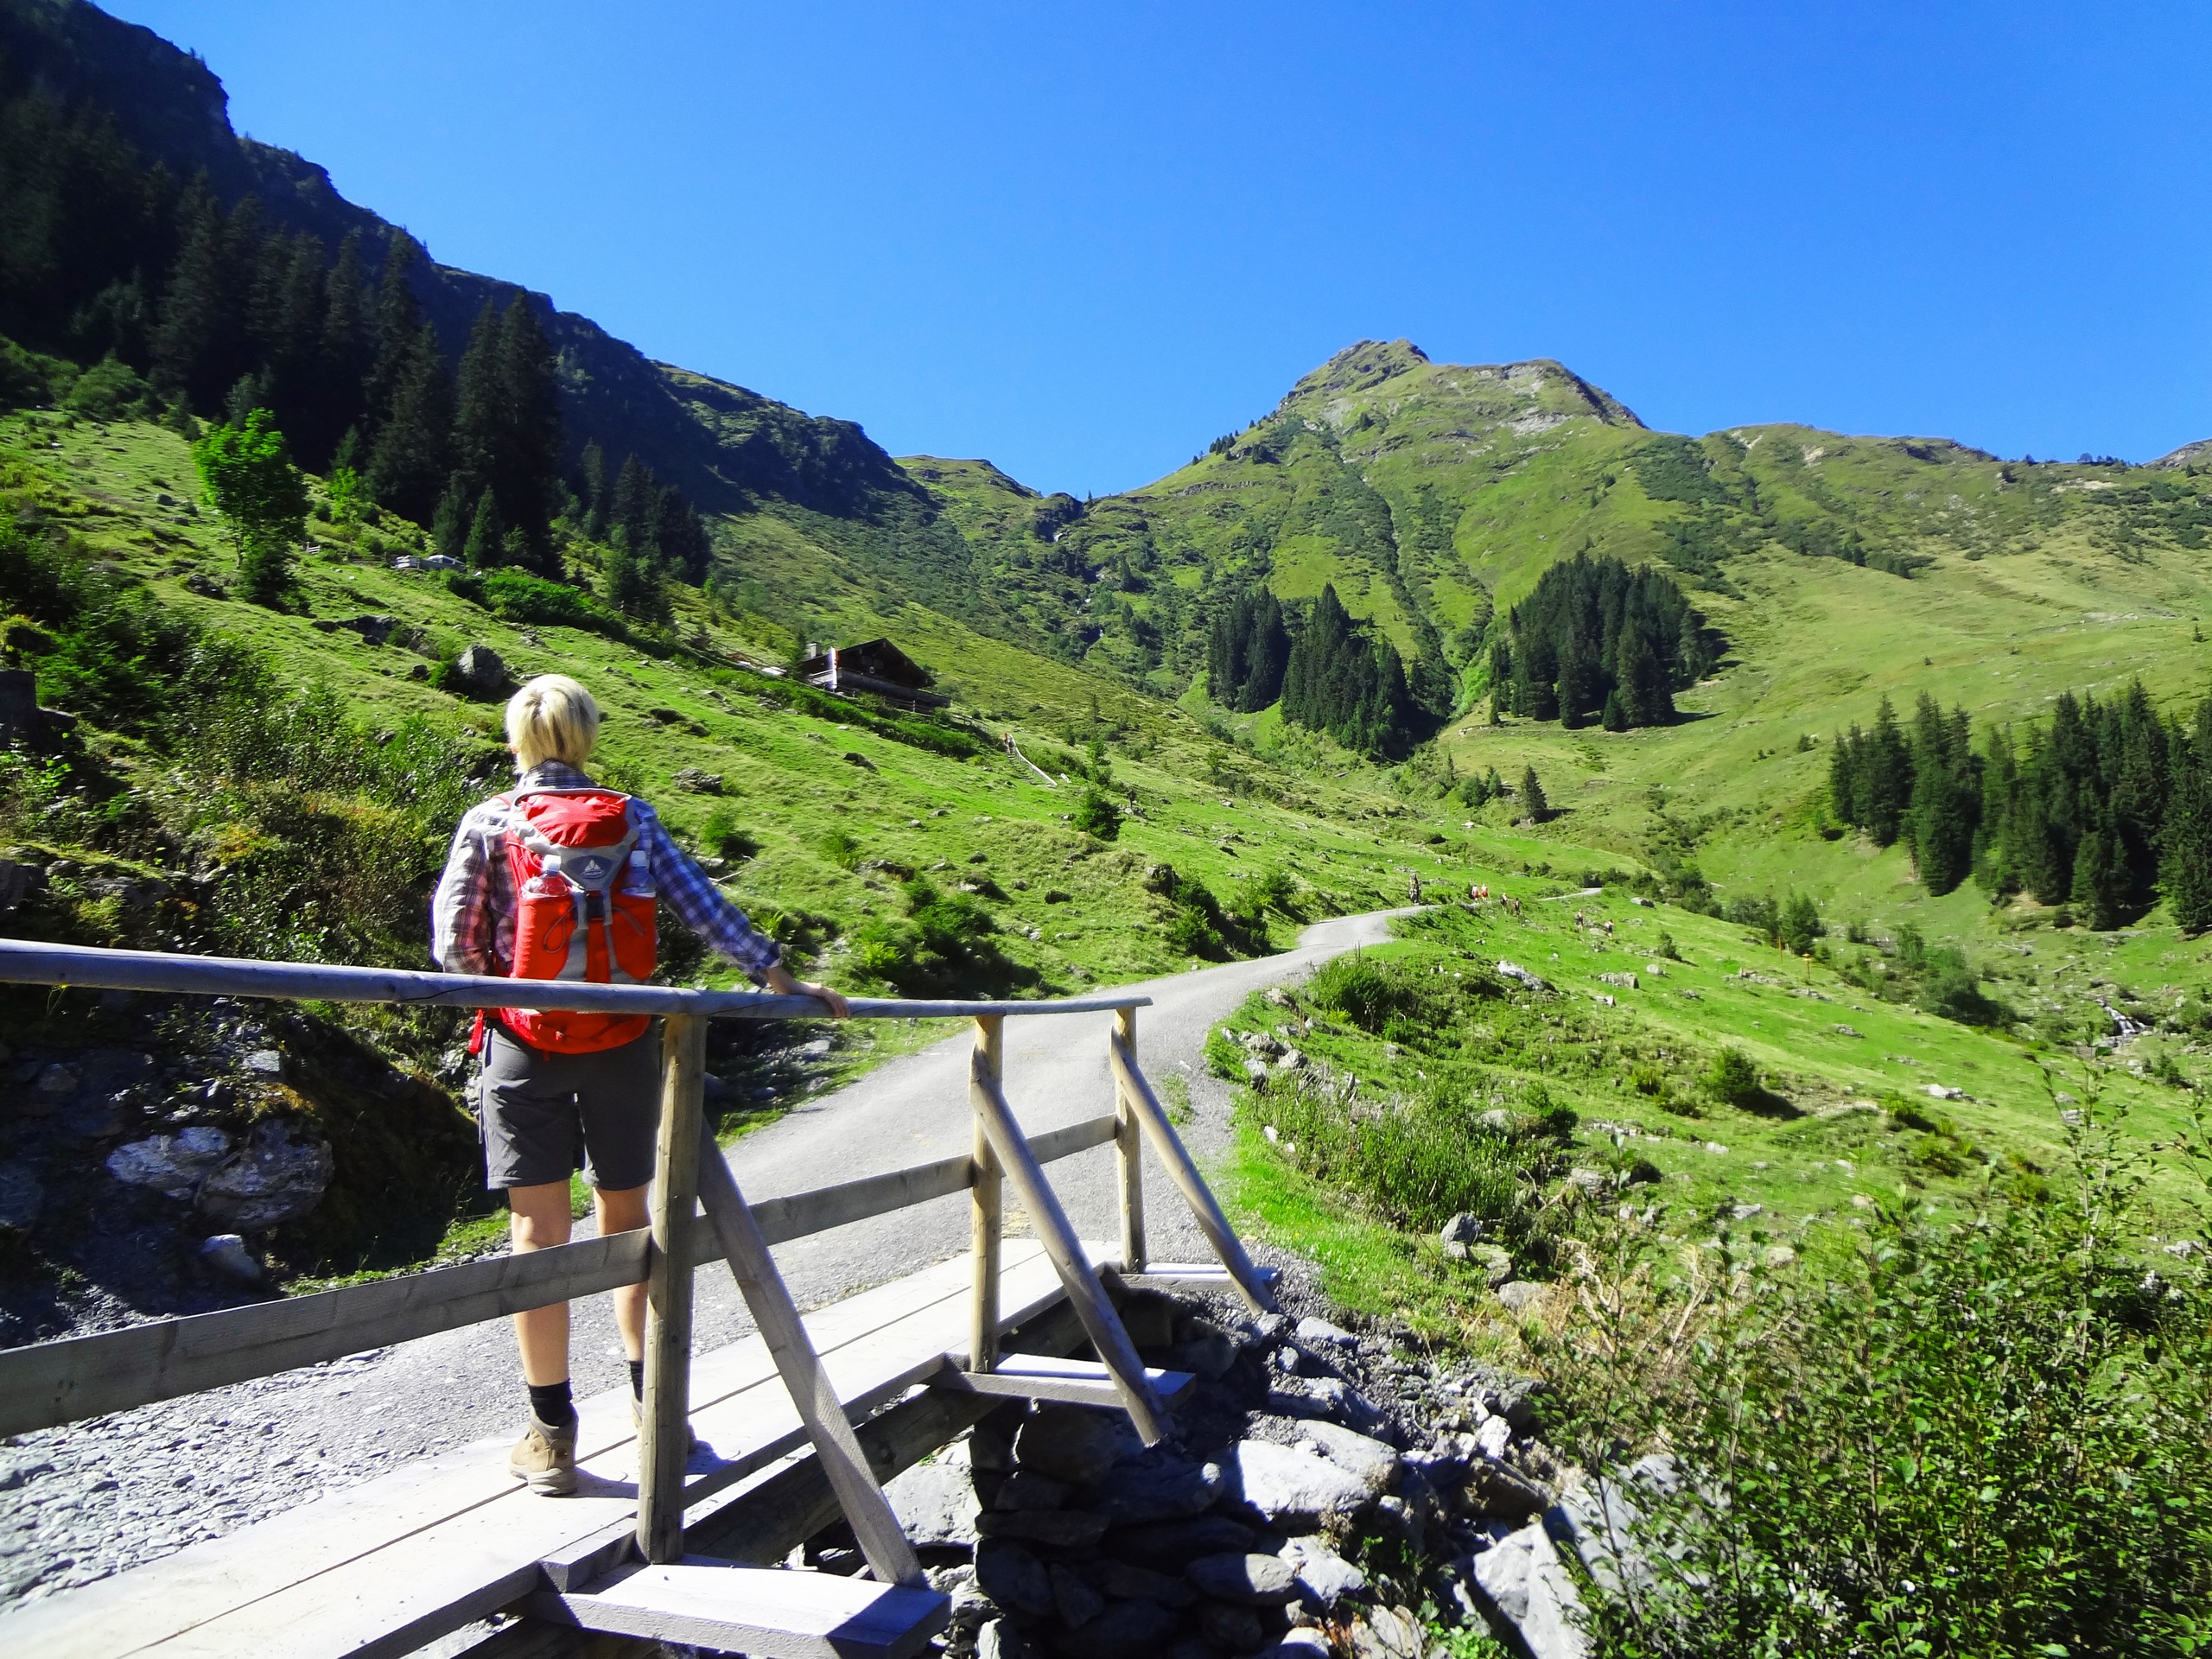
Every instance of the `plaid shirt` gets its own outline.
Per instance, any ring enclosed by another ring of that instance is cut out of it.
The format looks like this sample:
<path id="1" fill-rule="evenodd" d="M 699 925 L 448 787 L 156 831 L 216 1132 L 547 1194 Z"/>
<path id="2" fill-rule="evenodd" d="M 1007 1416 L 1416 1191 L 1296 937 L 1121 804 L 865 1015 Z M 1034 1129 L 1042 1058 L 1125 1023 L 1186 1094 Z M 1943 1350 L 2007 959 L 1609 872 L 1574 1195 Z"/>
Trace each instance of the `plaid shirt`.
<path id="1" fill-rule="evenodd" d="M 505 800 L 495 797 L 468 810 L 458 829 L 432 902 L 432 956 L 447 972 L 510 976 L 516 925 L 516 887 L 505 843 L 512 813 Z M 675 844 L 650 805 L 632 796 L 632 810 L 649 868 L 662 899 L 714 950 L 760 985 L 781 957 L 779 945 L 753 928 L 747 917 L 724 896 L 698 864 Z M 517 790 L 588 788 L 592 780 L 574 768 L 553 760 L 521 776 Z"/>

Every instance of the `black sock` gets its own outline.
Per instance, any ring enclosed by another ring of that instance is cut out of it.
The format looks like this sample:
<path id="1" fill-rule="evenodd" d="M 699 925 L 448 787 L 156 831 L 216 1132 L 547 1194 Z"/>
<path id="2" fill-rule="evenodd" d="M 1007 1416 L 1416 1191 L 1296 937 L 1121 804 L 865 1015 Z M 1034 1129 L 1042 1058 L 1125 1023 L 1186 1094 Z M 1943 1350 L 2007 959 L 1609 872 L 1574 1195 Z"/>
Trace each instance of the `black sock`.
<path id="1" fill-rule="evenodd" d="M 633 1397 L 641 1402 L 644 1385 L 645 1363 L 641 1358 L 627 1362 Z"/>
<path id="2" fill-rule="evenodd" d="M 526 1385 L 532 1413 L 537 1421 L 550 1427 L 558 1427 L 573 1424 L 576 1420 L 569 1381 L 564 1380 L 556 1383 L 543 1385 Z"/>

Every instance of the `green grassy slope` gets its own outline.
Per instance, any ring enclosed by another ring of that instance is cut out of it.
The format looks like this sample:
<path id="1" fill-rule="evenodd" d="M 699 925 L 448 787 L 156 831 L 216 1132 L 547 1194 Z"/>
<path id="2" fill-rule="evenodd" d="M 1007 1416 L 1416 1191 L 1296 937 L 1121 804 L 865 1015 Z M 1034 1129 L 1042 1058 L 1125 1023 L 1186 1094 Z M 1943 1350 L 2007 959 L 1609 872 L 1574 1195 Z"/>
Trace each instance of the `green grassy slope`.
<path id="1" fill-rule="evenodd" d="M 175 608 L 264 652 L 290 684 L 329 683 L 370 726 L 424 712 L 492 747 L 499 741 L 498 705 L 460 702 L 420 677 L 468 642 L 492 645 L 518 676 L 558 669 L 589 683 L 608 712 L 601 753 L 612 774 L 654 798 L 679 834 L 696 837 L 718 810 L 759 846 L 731 874 L 731 889 L 836 979 L 849 938 L 871 918 L 902 916 L 901 868 L 946 887 L 979 886 L 1007 957 L 1046 987 L 1138 976 L 1180 965 L 1167 946 L 1155 864 L 1204 884 L 1233 909 L 1248 881 L 1272 868 L 1292 874 L 1300 915 L 1396 899 L 1408 869 L 1442 869 L 1396 799 L 1372 774 L 1307 779 L 1283 772 L 1217 740 L 1181 713 L 1109 680 L 982 634 L 941 613 L 831 579 L 825 605 L 855 627 L 885 626 L 954 693 L 959 715 L 987 722 L 971 757 L 936 753 L 871 730 L 865 716 L 785 706 L 775 681 L 727 665 L 762 642 L 685 594 L 678 631 L 700 648 L 652 653 L 592 632 L 504 622 L 428 574 L 392 570 L 391 557 L 416 545 L 411 527 L 316 524 L 294 611 L 282 613 L 193 591 L 188 580 L 226 580 L 232 563 L 211 517 L 192 512 L 193 472 L 183 440 L 156 426 L 70 424 L 34 413 L 0 424 L 0 455 L 22 470 L 52 516 Z M 1093 738 L 1129 816 L 1115 842 L 1101 842 L 1069 826 Z M 796 529 L 750 567 L 799 576 L 814 551 Z M 332 623 L 366 613 L 397 618 L 397 642 L 376 645 Z M 1049 788 L 996 747 L 1004 730 L 1064 783 Z M 685 770 L 722 779 L 719 796 L 676 786 Z"/>
<path id="2" fill-rule="evenodd" d="M 1352 346 L 1300 381 L 1274 413 L 1155 485 L 1093 503 L 1046 544 L 1028 525 L 1037 502 L 983 463 L 931 463 L 918 475 L 995 568 L 1048 546 L 1083 615 L 1087 664 L 1169 695 L 1285 765 L 1331 772 L 1344 761 L 1266 714 L 1226 721 L 1199 690 L 1205 627 L 1224 594 L 1258 579 L 1287 599 L 1308 598 L 1325 582 L 1409 654 L 1440 649 L 1462 667 L 1463 711 L 1398 780 L 1409 798 L 1433 802 L 1440 777 L 1535 766 L 1559 813 L 1540 833 L 1548 842 L 1637 859 L 1694 855 L 1721 894 L 1803 889 L 1833 916 L 1888 934 L 1904 924 L 1977 948 L 1983 966 L 2112 953 L 2149 983 L 2194 983 L 2194 946 L 2125 941 L 2018 945 L 2010 931 L 2036 919 L 2029 906 L 1993 912 L 1973 888 L 1933 901 L 1912 881 L 1905 853 L 1822 835 L 1827 740 L 1887 697 L 1904 713 L 1923 691 L 1983 721 L 2032 721 L 2063 690 L 2109 691 L 2139 676 L 2163 707 L 2189 705 L 2209 689 L 2200 620 L 2212 607 L 2212 490 L 2184 454 L 2155 467 L 2007 462 L 1944 439 L 1851 437 L 1790 424 L 1739 428 L 1694 439 L 1647 430 L 1626 408 L 1556 364 L 1440 365 L 1402 340 Z M 1731 642 L 1721 671 L 1678 699 L 1685 717 L 1672 728 L 1616 734 L 1489 719 L 1478 628 L 1493 607 L 1509 610 L 1553 562 L 1583 551 L 1667 565 Z M 2050 1003 L 2052 974 L 2013 986 L 2024 1010 Z M 1517 812 L 1510 802 L 1478 816 L 1495 827 Z"/>

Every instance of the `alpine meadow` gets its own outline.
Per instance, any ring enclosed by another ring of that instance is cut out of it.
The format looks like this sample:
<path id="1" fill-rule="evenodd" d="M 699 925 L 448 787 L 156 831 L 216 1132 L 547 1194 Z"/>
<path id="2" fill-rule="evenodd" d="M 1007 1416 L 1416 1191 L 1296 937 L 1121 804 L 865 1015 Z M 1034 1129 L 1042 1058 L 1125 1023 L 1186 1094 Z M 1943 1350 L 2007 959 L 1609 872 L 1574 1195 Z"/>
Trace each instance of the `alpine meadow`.
<path id="1" fill-rule="evenodd" d="M 2188 1655 L 2212 1642 L 2212 1145 L 2200 1119 L 2212 1056 L 2212 448 L 2142 463 L 1999 457 L 1954 441 L 1770 424 L 1664 433 L 1562 362 L 1441 363 L 1406 339 L 1351 342 L 1164 478 L 1091 499 L 1033 489 L 987 460 L 889 454 L 860 428 L 646 356 L 525 283 L 454 268 L 299 156 L 237 133 L 210 66 L 83 0 L 0 2 L 0 934 L 71 945 L 420 969 L 428 903 L 461 814 L 511 779 L 501 706 L 531 676 L 574 675 L 605 713 L 595 776 L 652 802 L 674 836 L 804 975 L 857 995 L 1033 999 L 1242 963 L 1253 968 L 1169 1105 L 1220 1118 L 1205 1163 L 1239 1229 L 1435 1408 L 1391 1446 L 1420 1476 L 1328 1534 L 1371 1594 L 1326 1608 L 1255 1594 L 1250 1628 L 1034 1541 L 1054 1592 L 990 1637 L 995 1658 L 1118 1659 L 1085 1607 L 1168 1597 L 1174 1656 Z M 10 1348 L 484 1256 L 506 1237 L 467 1100 L 468 1016 L 441 1008 L 204 1000 L 0 987 L 0 1343 Z M 706 1096 L 725 1147 L 966 1026 L 961 1021 L 715 1025 Z M 264 1226 L 215 1226 L 196 1192 L 130 1178 L 125 1150 L 206 1130 L 229 1145 L 321 1149 L 315 1194 Z M 93 1577 L 41 1543 L 29 1435 L 0 1447 L 0 1606 L 76 1592 Z M 1388 909 L 1389 939 L 1244 995 L 1310 924 Z M 664 918 L 660 979 L 727 988 L 742 978 Z M 1503 1593 L 1481 1564 L 1541 1522 L 1541 1559 Z M 205 1234 L 240 1232 L 258 1278 L 226 1278 L 198 1254 Z M 996 1520 L 927 1565 L 981 1567 Z M 984 1652 L 956 1593 L 952 1659 Z M 823 1532 L 809 1563 L 860 1557 Z M 1065 1480 L 1038 1514 L 1082 1509 Z"/>

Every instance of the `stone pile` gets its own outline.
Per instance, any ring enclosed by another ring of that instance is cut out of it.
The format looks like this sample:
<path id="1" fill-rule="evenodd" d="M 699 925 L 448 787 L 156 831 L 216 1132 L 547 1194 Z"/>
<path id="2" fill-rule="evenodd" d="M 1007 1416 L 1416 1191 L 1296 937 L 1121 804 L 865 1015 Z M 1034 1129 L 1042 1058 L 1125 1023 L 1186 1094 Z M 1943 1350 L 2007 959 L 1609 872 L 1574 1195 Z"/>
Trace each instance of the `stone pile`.
<path id="1" fill-rule="evenodd" d="M 1194 1372 L 1198 1379 L 1176 1404 L 1169 1440 L 1147 1450 L 1120 1413 L 1062 1404 L 1008 1406 L 888 1489 L 903 1525 L 955 1605 L 948 1659 L 1422 1659 L 1434 1640 L 1411 1609 L 1427 1598 L 1478 1624 L 1500 1614 L 1518 1626 L 1533 1607 L 1541 1659 L 1580 1659 L 1573 1589 L 1544 1529 L 1558 1469 L 1536 1438 L 1529 1395 L 1503 1377 L 1441 1375 L 1395 1357 L 1388 1340 L 1349 1332 L 1319 1317 L 1249 1319 L 1147 1290 L 1122 1298 L 1123 1321 L 1148 1363 Z M 832 1567 L 857 1558 L 817 1540 L 808 1559 Z"/>

